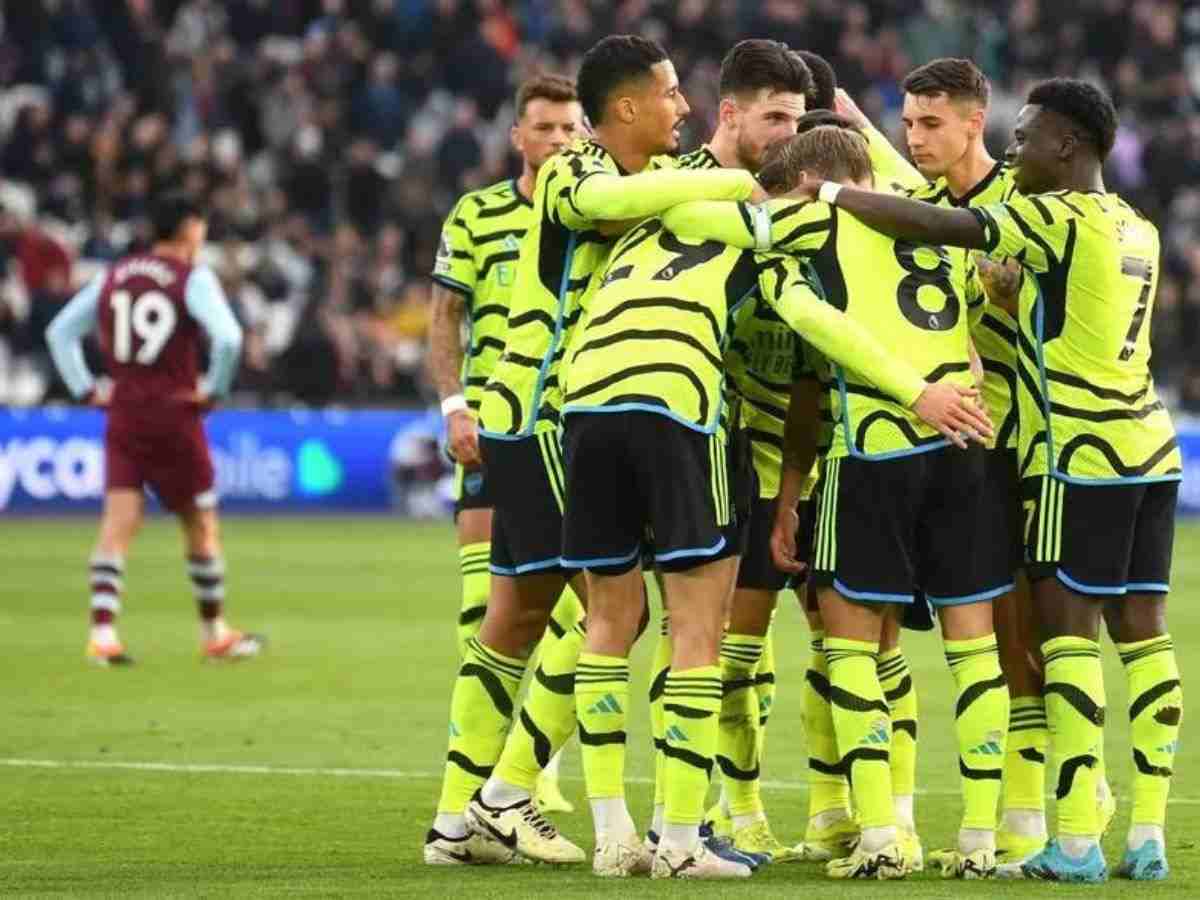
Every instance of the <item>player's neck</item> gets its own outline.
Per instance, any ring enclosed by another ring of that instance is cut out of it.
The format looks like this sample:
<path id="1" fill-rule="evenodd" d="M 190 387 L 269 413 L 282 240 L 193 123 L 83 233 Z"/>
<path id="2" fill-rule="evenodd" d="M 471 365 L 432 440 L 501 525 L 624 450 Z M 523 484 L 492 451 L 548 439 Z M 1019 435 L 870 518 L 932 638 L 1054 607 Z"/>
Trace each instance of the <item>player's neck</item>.
<path id="1" fill-rule="evenodd" d="M 524 165 L 522 173 L 518 178 L 516 182 L 516 187 L 519 194 L 527 201 L 532 201 L 536 178 L 536 174 L 527 161 Z"/>
<path id="2" fill-rule="evenodd" d="M 601 126 L 594 129 L 594 140 L 612 156 L 624 172 L 634 174 L 642 172 L 649 163 L 652 155 L 641 148 L 635 136 L 622 129 Z"/>
<path id="3" fill-rule="evenodd" d="M 1053 189 L 1058 190 L 1078 191 L 1082 192 L 1095 191 L 1103 192 L 1106 190 L 1103 179 L 1101 166 L 1090 161 L 1085 161 L 1076 164 L 1066 173 L 1061 183 Z"/>
<path id="4" fill-rule="evenodd" d="M 154 255 L 166 257 L 185 264 L 191 264 L 193 259 L 193 252 L 187 245 L 173 241 L 161 241 L 152 245 L 151 251 Z"/>
<path id="5" fill-rule="evenodd" d="M 992 172 L 996 164 L 981 140 L 972 144 L 967 151 L 945 174 L 946 182 L 951 194 L 956 198 L 960 198 L 970 192 Z"/>
<path id="6" fill-rule="evenodd" d="M 736 137 L 719 126 L 706 146 L 723 168 L 741 168 L 737 152 Z"/>

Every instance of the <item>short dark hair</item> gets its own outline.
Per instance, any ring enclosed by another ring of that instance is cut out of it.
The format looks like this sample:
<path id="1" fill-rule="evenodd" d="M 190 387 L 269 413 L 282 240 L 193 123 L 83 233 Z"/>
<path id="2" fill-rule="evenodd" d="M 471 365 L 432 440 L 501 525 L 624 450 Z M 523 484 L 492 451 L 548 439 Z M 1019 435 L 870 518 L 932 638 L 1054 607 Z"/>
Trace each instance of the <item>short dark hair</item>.
<path id="1" fill-rule="evenodd" d="M 775 145 L 769 150 L 756 178 L 764 189 L 774 195 L 785 193 L 795 188 L 803 171 L 831 181 L 858 181 L 873 180 L 873 171 L 866 140 L 862 134 L 854 130 L 825 125 L 814 128 Z"/>
<path id="2" fill-rule="evenodd" d="M 722 97 L 764 89 L 808 95 L 812 89 L 812 77 L 805 62 L 782 42 L 764 39 L 747 39 L 737 43 L 729 50 L 722 61 L 720 73 L 719 92 Z"/>
<path id="3" fill-rule="evenodd" d="M 795 53 L 803 60 L 810 72 L 812 79 L 812 88 L 808 95 L 807 109 L 833 109 L 836 101 L 837 78 L 831 64 L 823 57 L 813 52 L 805 50 L 799 50 Z"/>
<path id="4" fill-rule="evenodd" d="M 593 126 L 601 124 L 604 108 L 613 92 L 628 80 L 648 75 L 653 65 L 668 60 L 667 53 L 658 42 L 635 35 L 610 35 L 600 40 L 584 54 L 576 83 L 577 93 L 585 114 Z"/>
<path id="5" fill-rule="evenodd" d="M 1028 105 L 1037 105 L 1050 110 L 1068 119 L 1082 132 L 1082 136 L 1093 145 L 1101 162 L 1106 159 L 1114 144 L 1118 125 L 1118 117 L 1114 104 L 1108 95 L 1099 88 L 1083 80 L 1060 77 L 1040 82 L 1031 89 L 1027 99 Z"/>
<path id="6" fill-rule="evenodd" d="M 822 108 L 809 111 L 799 118 L 797 124 L 797 135 L 818 127 L 829 126 L 846 129 L 861 133 L 859 126 L 849 118 L 832 110 Z"/>
<path id="7" fill-rule="evenodd" d="M 925 96 L 944 94 L 951 100 L 973 100 L 986 107 L 990 98 L 990 83 L 980 69 L 970 60 L 961 58 L 938 58 L 915 69 L 907 75 L 902 83 L 903 90 L 909 94 Z"/>
<path id="8" fill-rule="evenodd" d="M 150 206 L 149 217 L 153 232 L 153 240 L 164 241 L 174 238 L 183 222 L 189 218 L 205 219 L 207 214 L 202 204 L 182 190 L 172 190 L 155 197 Z"/>
<path id="9" fill-rule="evenodd" d="M 530 102 L 537 99 L 542 99 L 554 102 L 569 102 L 578 100 L 574 83 L 565 76 L 547 73 L 538 73 L 522 82 L 516 94 L 516 118 L 521 118 Z"/>

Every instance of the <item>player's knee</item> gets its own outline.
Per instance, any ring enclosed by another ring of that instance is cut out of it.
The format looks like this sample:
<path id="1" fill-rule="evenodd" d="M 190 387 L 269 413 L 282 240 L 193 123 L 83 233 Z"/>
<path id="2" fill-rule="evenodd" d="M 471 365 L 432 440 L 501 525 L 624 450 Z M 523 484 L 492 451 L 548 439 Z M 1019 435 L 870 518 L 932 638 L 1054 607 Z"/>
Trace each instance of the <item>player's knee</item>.
<path id="1" fill-rule="evenodd" d="M 1107 630 L 1114 641 L 1129 643 L 1146 640 L 1166 633 L 1166 595 L 1132 594 L 1127 596 L 1114 598 L 1105 603 L 1104 616 Z"/>

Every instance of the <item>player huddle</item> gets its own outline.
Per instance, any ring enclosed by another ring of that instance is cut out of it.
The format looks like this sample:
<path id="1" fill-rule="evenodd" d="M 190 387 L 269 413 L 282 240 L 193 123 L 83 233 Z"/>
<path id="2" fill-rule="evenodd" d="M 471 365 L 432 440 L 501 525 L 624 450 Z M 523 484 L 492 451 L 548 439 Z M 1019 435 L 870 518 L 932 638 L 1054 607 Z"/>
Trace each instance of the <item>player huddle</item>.
<path id="1" fill-rule="evenodd" d="M 444 786 L 425 848 L 426 863 L 582 862 L 586 856 L 543 816 L 538 778 L 577 728 L 596 839 L 592 870 L 602 876 L 744 878 L 765 861 L 823 861 L 831 878 L 900 878 L 926 863 L 912 814 L 918 719 L 915 689 L 901 647 L 902 629 L 939 627 L 955 686 L 963 813 L 957 846 L 927 856 L 945 877 L 1104 881 L 1109 873 L 1098 842 L 1117 808 L 1104 775 L 1100 619 L 1117 645 L 1128 676 L 1134 776 L 1130 833 L 1117 874 L 1141 880 L 1167 877 L 1163 820 L 1183 701 L 1165 613 L 1180 459 L 1171 422 L 1149 376 L 1149 323 L 1160 251 L 1155 227 L 1102 185 L 1101 169 L 1117 130 L 1112 101 L 1086 82 L 1055 78 L 1032 88 L 1003 162 L 991 159 L 982 141 L 990 91 L 986 78 L 968 60 L 936 59 L 905 78 L 904 122 L 915 171 L 860 114 L 822 58 L 767 39 L 739 42 L 722 62 L 719 125 L 706 145 L 680 157 L 678 127 L 689 110 L 666 52 L 639 36 L 610 36 L 586 53 L 576 83 L 542 75 L 521 87 L 512 139 L 526 162 L 519 178 L 463 196 L 447 220 L 437 264 L 430 360 L 459 473 L 458 523 L 464 578 L 460 671 L 454 686 Z M 775 688 L 770 626 L 778 592 L 791 586 L 802 600 L 813 636 L 803 689 L 811 808 L 804 842 L 789 848 L 773 837 L 759 791 L 761 750 Z M 655 816 L 642 837 L 623 800 L 630 649 L 650 620 L 642 571 L 658 578 L 664 606 L 650 693 L 656 759 Z M 1044 807 L 1048 752 L 1058 776 L 1056 837 L 1049 839 Z M 706 811 L 703 798 L 719 776 L 722 800 Z M 519 713 L 515 693 L 530 666 L 534 673 Z"/>
<path id="2" fill-rule="evenodd" d="M 957 846 L 927 854 L 945 877 L 1104 881 L 1109 873 L 1098 842 L 1117 810 L 1105 776 L 1100 621 L 1118 647 L 1128 681 L 1133 782 L 1130 827 L 1118 875 L 1143 880 L 1166 878 L 1164 816 L 1183 707 L 1178 670 L 1165 619 L 1181 455 L 1147 365 L 1160 247 L 1156 228 L 1103 186 L 1100 167 L 1115 141 L 1116 112 L 1106 95 L 1083 81 L 1053 78 L 1030 90 L 1004 161 L 992 160 L 982 142 L 990 87 L 968 60 L 936 59 L 906 77 L 903 116 L 914 170 L 861 115 L 821 57 L 769 40 L 743 40 L 722 61 L 719 125 L 704 147 L 679 156 L 679 127 L 690 111 L 667 53 L 643 37 L 610 36 L 587 51 L 576 81 L 540 75 L 521 86 L 512 138 L 525 163 L 519 177 L 463 196 L 447 218 L 434 275 L 430 362 L 458 469 L 457 521 L 463 581 L 459 671 L 453 690 L 444 785 L 423 855 L 428 864 L 574 863 L 586 858 L 542 813 L 565 804 L 551 778 L 561 746 L 577 731 L 595 836 L 596 875 L 740 879 L 767 862 L 823 862 L 831 878 L 900 878 L 926 864 L 912 808 L 920 717 L 901 633 L 938 624 L 955 685 L 962 814 Z M 55 360 L 72 392 L 108 409 L 106 509 L 91 566 L 91 659 L 107 664 L 130 662 L 116 631 L 124 556 L 140 522 L 146 484 L 181 518 L 208 657 L 257 655 L 263 638 L 227 627 L 212 472 L 200 416 L 229 387 L 241 337 L 212 271 L 194 262 L 205 235 L 203 212 L 175 194 L 156 203 L 154 247 L 116 263 L 70 302 L 47 332 Z M 791 848 L 773 836 L 759 791 L 764 738 L 776 688 L 771 623 L 779 591 L 799 596 L 813 637 L 803 690 L 810 805 L 805 840 Z M 651 621 L 642 571 L 652 570 L 664 599 L 649 693 L 656 763 L 654 819 L 641 835 L 624 802 L 630 649 Z M 97 325 L 115 388 L 97 381 L 84 364 L 81 337 Z M 1049 838 L 1044 806 L 1048 753 L 1057 777 L 1056 837 Z M 209 370 L 198 382 L 202 334 L 211 346 Z M 720 777 L 721 801 L 704 808 L 712 778 Z M 530 667 L 529 689 L 518 713 L 515 696 Z"/>

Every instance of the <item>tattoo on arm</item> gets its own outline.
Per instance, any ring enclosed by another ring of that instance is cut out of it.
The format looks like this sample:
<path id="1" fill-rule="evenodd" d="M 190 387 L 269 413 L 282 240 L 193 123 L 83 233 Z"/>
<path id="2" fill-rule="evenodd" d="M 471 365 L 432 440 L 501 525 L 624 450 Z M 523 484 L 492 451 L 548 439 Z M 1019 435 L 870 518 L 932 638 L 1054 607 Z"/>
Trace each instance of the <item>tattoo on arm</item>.
<path id="1" fill-rule="evenodd" d="M 464 296 L 435 281 L 432 292 L 429 332 L 429 344 L 428 365 L 430 375 L 440 399 L 462 392 L 461 372 L 463 357 L 461 326 L 466 304 Z"/>

